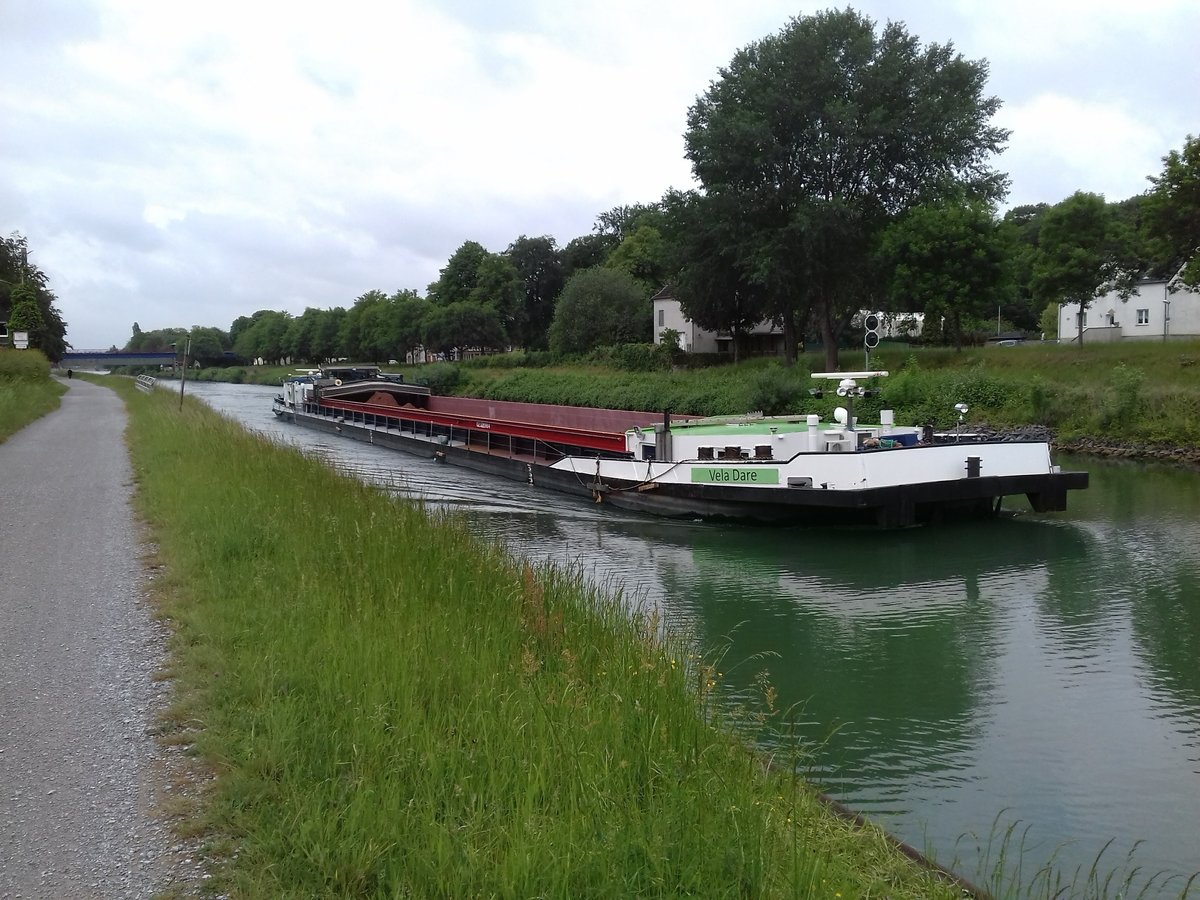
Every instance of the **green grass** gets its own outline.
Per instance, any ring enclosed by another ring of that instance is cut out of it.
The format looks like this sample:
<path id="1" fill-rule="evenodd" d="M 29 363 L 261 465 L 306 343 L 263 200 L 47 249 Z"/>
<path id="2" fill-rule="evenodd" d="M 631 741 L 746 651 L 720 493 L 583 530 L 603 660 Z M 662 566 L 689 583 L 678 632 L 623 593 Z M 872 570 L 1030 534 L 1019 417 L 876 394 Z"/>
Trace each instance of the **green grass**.
<path id="1" fill-rule="evenodd" d="M 139 505 L 156 541 L 161 609 L 173 624 L 172 672 L 177 692 L 165 739 L 189 746 L 215 776 L 202 804 L 180 827 L 201 836 L 218 864 L 213 888 L 234 897 L 607 897 L 695 895 L 709 897 L 952 897 L 960 894 L 895 851 L 879 830 L 854 826 L 828 813 L 793 773 L 800 759 L 782 759 L 774 774 L 734 736 L 713 700 L 719 666 L 631 609 L 619 593 L 594 591 L 577 574 L 527 566 L 470 536 L 463 526 L 338 475 L 316 461 L 251 435 L 188 398 L 181 413 L 173 393 L 138 394 L 123 379 L 118 385 L 131 413 L 129 435 Z"/>
<path id="2" fill-rule="evenodd" d="M 67 387 L 50 378 L 48 361 L 44 355 L 35 350 L 20 351 L 0 348 L 0 443 L 46 413 L 56 410 Z"/>
<path id="3" fill-rule="evenodd" d="M 895 410 L 897 422 L 948 427 L 956 422 L 955 403 L 970 405 L 969 421 L 1005 428 L 1034 423 L 1052 428 L 1062 442 L 1090 439 L 1114 445 L 1200 446 L 1200 341 L 1072 345 L 1043 344 L 968 349 L 920 348 L 883 344 L 872 356 L 871 367 L 890 370 L 892 376 L 880 382 L 881 395 L 857 403 L 858 414 L 869 420 L 884 406 Z M 823 356 L 808 353 L 789 370 L 772 359 L 754 359 L 734 365 L 665 372 L 629 372 L 597 364 L 521 367 L 500 356 L 490 368 L 477 359 L 458 367 L 436 363 L 439 378 L 452 371 L 456 394 L 497 399 L 658 411 L 670 408 L 675 414 L 728 415 L 759 410 L 771 414 L 815 412 L 828 419 L 842 402 L 830 392 L 821 400 L 810 398 L 811 372 L 825 369 Z M 287 370 L 276 367 L 264 369 L 211 370 L 200 377 L 277 384 Z M 842 351 L 839 369 L 860 370 L 865 361 L 861 351 Z M 409 378 L 421 379 L 422 367 L 399 367 Z"/>

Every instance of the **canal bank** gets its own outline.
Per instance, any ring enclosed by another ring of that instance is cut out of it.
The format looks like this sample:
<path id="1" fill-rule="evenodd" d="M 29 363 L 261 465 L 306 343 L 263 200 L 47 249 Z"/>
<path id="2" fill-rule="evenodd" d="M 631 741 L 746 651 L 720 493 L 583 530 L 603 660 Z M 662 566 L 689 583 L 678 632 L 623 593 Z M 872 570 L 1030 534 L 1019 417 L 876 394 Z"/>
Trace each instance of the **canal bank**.
<path id="1" fill-rule="evenodd" d="M 262 386 L 197 384 L 195 393 L 248 428 L 300 445 L 342 471 L 435 509 L 455 511 L 478 536 L 503 542 L 521 557 L 581 568 L 597 584 L 622 584 L 674 629 L 693 633 L 701 645 L 727 647 L 723 694 L 753 700 L 762 676 L 775 686 L 779 707 L 796 709 L 792 722 L 746 732 L 770 752 L 782 753 L 797 734 L 812 751 L 802 771 L 847 804 L 952 868 L 981 883 L 999 856 L 1021 862 L 1027 880 L 1044 866 L 1084 882 L 1092 865 L 1115 884 L 1134 869 L 1139 884 L 1157 876 L 1144 897 L 1175 898 L 1200 865 L 1200 783 L 1193 763 L 1200 751 L 1200 552 L 1200 476 L 1176 467 L 1075 459 L 1094 479 L 1066 514 L 1016 515 L 968 528 L 920 529 L 886 536 L 804 529 L 721 528 L 698 523 L 662 523 L 465 472 L 450 480 L 436 463 L 279 423 L 268 411 L 274 390 Z M 1098 895 L 1082 884 L 1075 896 Z"/>
<path id="2" fill-rule="evenodd" d="M 59 407 L 0 444 L 0 545 L 5 567 L 0 583 L 0 786 L 0 896 L 35 898 L 90 897 L 152 897 L 195 876 L 194 862 L 159 813 L 163 778 L 173 765 L 153 738 L 156 714 L 165 706 L 166 684 L 155 680 L 165 654 L 166 628 L 155 622 L 147 601 L 138 532 L 130 505 L 132 476 L 123 439 L 126 417 L 122 402 L 108 389 L 73 380 Z"/>
<path id="3" fill-rule="evenodd" d="M 173 590 L 165 600 L 179 631 L 179 685 L 193 717 L 206 724 L 193 735 L 198 752 L 217 761 L 221 772 L 204 820 L 231 851 L 218 887 L 236 895 L 474 896 L 489 895 L 601 896 L 703 895 L 951 897 L 960 892 L 897 851 L 877 828 L 856 826 L 829 814 L 791 772 L 770 775 L 723 724 L 725 713 L 711 702 L 720 662 L 660 633 L 655 615 L 593 591 L 577 574 L 527 566 L 450 521 L 270 445 L 188 401 L 182 411 L 166 391 L 147 396 L 126 390 L 140 507 L 154 529 Z"/>

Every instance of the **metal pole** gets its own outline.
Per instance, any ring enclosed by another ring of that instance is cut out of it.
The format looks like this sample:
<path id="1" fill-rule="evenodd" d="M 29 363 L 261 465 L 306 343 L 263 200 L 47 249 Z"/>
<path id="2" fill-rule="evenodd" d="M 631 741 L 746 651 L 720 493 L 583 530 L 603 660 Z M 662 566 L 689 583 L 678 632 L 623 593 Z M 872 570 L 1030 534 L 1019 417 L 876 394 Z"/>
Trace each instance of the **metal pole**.
<path id="1" fill-rule="evenodd" d="M 186 379 L 187 361 L 190 350 L 190 336 L 186 342 L 181 371 L 181 381 L 179 407 L 181 412 L 184 396 L 184 387 Z"/>

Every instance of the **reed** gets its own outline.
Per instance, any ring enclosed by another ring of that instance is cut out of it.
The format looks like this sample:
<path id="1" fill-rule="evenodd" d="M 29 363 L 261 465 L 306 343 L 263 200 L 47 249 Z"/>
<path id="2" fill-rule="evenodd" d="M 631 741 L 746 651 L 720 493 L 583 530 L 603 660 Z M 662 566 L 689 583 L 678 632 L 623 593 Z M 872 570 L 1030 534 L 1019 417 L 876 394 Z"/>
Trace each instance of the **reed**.
<path id="1" fill-rule="evenodd" d="M 235 897 L 606 897 L 610 896 L 951 897 L 959 892 L 897 852 L 880 831 L 834 817 L 795 774 L 796 758 L 775 769 L 748 751 L 712 698 L 720 668 L 615 591 L 592 589 L 578 573 L 530 566 L 470 535 L 464 526 L 336 474 L 320 463 L 248 433 L 188 398 L 182 409 L 167 391 L 144 396 L 123 385 L 139 505 L 156 541 L 161 609 L 173 624 L 172 671 L 177 694 L 164 739 L 189 745 L 215 776 L 201 806 L 180 827 L 202 835 L 218 863 L 214 889 Z"/>
<path id="2" fill-rule="evenodd" d="M 51 378 L 49 372 L 49 363 L 43 354 L 35 350 L 20 351 L 0 348 L 0 443 L 41 416 L 58 408 L 65 387 Z"/>

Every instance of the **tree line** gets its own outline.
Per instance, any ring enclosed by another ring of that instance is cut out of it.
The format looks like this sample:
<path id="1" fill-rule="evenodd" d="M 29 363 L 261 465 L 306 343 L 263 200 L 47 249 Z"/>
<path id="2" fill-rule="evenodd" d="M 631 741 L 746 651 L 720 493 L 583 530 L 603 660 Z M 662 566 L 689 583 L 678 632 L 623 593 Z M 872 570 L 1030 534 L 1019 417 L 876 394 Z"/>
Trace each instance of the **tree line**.
<path id="1" fill-rule="evenodd" d="M 658 201 L 617 207 L 599 215 L 591 232 L 559 247 L 554 238 L 521 236 L 497 253 L 470 239 L 457 248 L 428 290 L 368 291 L 347 307 L 307 308 L 300 316 L 265 309 L 237 319 L 227 332 L 198 328 L 134 334 L 126 349 L 158 349 L 189 333 L 197 357 L 319 361 L 334 358 L 401 359 L 418 348 L 445 356 L 519 348 L 568 354 L 654 338 L 648 297 L 667 286 L 688 317 L 704 328 L 733 335 L 735 352 L 743 335 L 760 322 L 772 321 L 782 332 L 789 362 L 807 345 L 820 344 L 830 367 L 862 309 L 925 314 L 925 340 L 961 346 L 1001 319 L 1014 331 L 1047 331 L 1061 302 L 1087 303 L 1113 288 L 1129 292 L 1140 276 L 1178 277 L 1183 284 L 1200 284 L 1200 137 L 1167 154 L 1145 193 L 1115 203 L 1082 191 L 1055 204 L 1024 205 L 1000 214 L 1009 179 L 992 166 L 1010 134 L 990 123 L 1001 102 L 986 93 L 987 62 L 964 59 L 951 44 L 923 44 L 896 21 L 882 26 L 850 9 L 793 18 L 783 29 L 740 50 L 689 110 L 684 149 L 699 187 L 667 191 Z"/>
<path id="2" fill-rule="evenodd" d="M 0 237 L 0 327 L 0 346 L 11 343 L 14 332 L 23 332 L 29 334 L 29 347 L 43 351 L 52 360 L 59 360 L 67 347 L 65 336 L 67 327 L 57 307 L 57 297 L 49 288 L 49 279 L 37 266 L 29 262 L 29 248 L 27 239 L 17 231 L 6 237 Z"/>

